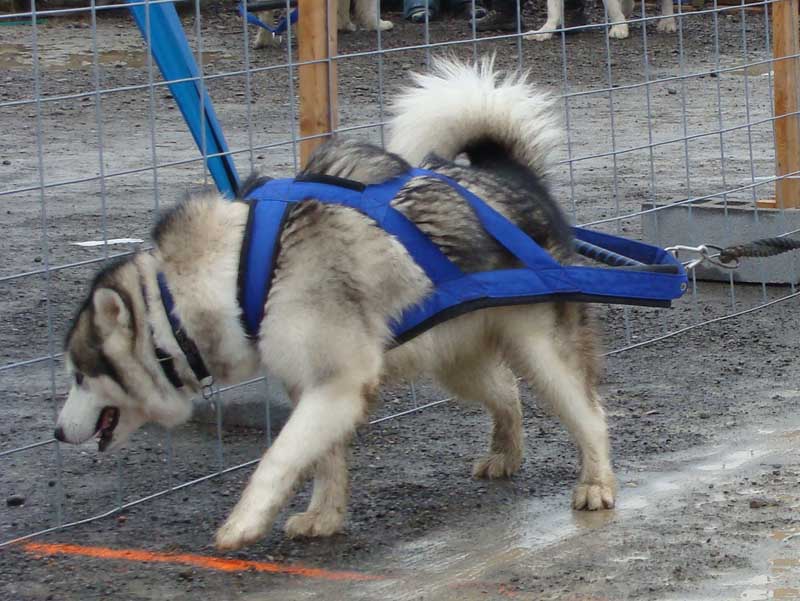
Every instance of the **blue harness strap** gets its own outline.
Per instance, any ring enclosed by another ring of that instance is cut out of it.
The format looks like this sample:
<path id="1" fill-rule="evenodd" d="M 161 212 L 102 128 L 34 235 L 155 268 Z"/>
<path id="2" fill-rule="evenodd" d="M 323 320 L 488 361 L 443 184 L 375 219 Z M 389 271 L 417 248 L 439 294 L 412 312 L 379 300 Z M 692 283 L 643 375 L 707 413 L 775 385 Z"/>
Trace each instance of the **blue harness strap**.
<path id="1" fill-rule="evenodd" d="M 260 327 L 279 249 L 280 235 L 288 208 L 293 203 L 308 199 L 350 207 L 370 217 L 385 231 L 398 239 L 433 283 L 434 291 L 420 303 L 408 309 L 391 328 L 397 344 L 404 342 L 445 320 L 462 313 L 485 307 L 563 300 L 665 306 L 683 294 L 687 279 L 684 269 L 669 253 L 657 247 L 580 228 L 573 228 L 575 239 L 629 259 L 625 266 L 616 268 L 562 265 L 511 221 L 454 180 L 438 173 L 421 169 L 412 169 L 408 173 L 381 184 L 365 186 L 351 182 L 345 187 L 336 182 L 295 179 L 270 180 L 250 193 L 250 215 L 240 262 L 239 297 L 245 327 L 249 336 L 256 337 Z M 401 188 L 415 177 L 433 178 L 444 182 L 458 192 L 472 208 L 485 230 L 520 261 L 524 267 L 465 274 L 412 222 L 389 204 Z"/>
<path id="2" fill-rule="evenodd" d="M 251 202 L 247 225 L 241 251 L 238 278 L 238 301 L 242 311 L 241 319 L 248 336 L 256 338 L 264 315 L 266 298 L 275 268 L 278 252 L 278 243 L 290 202 L 276 200 L 269 202 Z"/>
<path id="3" fill-rule="evenodd" d="M 248 23 L 260 27 L 269 31 L 275 35 L 279 35 L 285 32 L 291 24 L 296 24 L 298 17 L 298 9 L 296 8 L 290 11 L 289 18 L 284 16 L 273 26 L 263 22 L 257 17 L 255 13 L 246 10 L 245 2 L 239 3 L 238 11 L 241 16 L 245 16 Z"/>

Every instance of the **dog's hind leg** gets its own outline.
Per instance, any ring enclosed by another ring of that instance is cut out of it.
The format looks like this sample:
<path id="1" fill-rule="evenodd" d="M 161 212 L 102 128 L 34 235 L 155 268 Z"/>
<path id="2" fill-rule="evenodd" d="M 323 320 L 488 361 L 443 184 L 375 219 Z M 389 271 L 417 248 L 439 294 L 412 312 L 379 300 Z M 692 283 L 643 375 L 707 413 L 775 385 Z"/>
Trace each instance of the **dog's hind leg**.
<path id="1" fill-rule="evenodd" d="M 581 472 L 573 496 L 573 508 L 593 510 L 614 507 L 616 484 L 611 465 L 608 436 L 605 415 L 595 388 L 593 358 L 586 357 L 589 343 L 582 349 L 575 340 L 582 335 L 591 336 L 582 328 L 569 332 L 570 324 L 561 326 L 554 320 L 549 325 L 540 313 L 537 319 L 534 313 L 532 319 L 513 319 L 508 322 L 509 359 L 568 430 L 577 444 L 581 459 Z"/>
<path id="2" fill-rule="evenodd" d="M 307 511 L 290 516 L 284 529 L 288 537 L 320 537 L 329 536 L 342 530 L 347 506 L 348 478 L 346 459 L 346 446 L 338 443 L 321 459 L 316 463 L 312 496 Z"/>
<path id="3" fill-rule="evenodd" d="M 624 39 L 629 37 L 629 27 L 626 21 L 626 17 L 624 13 L 619 0 L 605 0 L 609 21 L 612 25 L 609 30 L 608 37 L 615 39 Z"/>
<path id="4" fill-rule="evenodd" d="M 337 5 L 337 27 L 339 31 L 356 31 L 357 27 L 351 20 L 350 11 L 350 0 L 338 0 Z"/>
<path id="5" fill-rule="evenodd" d="M 677 30 L 677 24 L 673 15 L 674 13 L 673 0 L 662 0 L 661 5 L 662 17 L 667 17 L 661 19 L 658 21 L 657 30 L 663 33 L 675 33 Z"/>
<path id="6" fill-rule="evenodd" d="M 233 511 L 216 535 L 216 546 L 223 550 L 237 549 L 260 538 L 270 526 L 292 492 L 299 478 L 311 467 L 349 439 L 356 427 L 366 416 L 367 398 L 377 387 L 377 376 L 371 381 L 340 374 L 324 383 L 310 388 L 302 393 L 296 408 L 272 445 L 265 454 Z"/>
<path id="7" fill-rule="evenodd" d="M 563 0 L 547 0 L 547 15 L 545 24 L 540 29 L 530 32 L 525 35 L 525 39 L 532 39 L 538 41 L 545 41 L 551 39 L 554 35 L 553 31 L 559 27 L 563 23 L 562 6 Z"/>
<path id="8" fill-rule="evenodd" d="M 478 478 L 498 478 L 509 477 L 515 473 L 521 464 L 523 456 L 523 436 L 521 406 L 516 379 L 511 370 L 502 364 L 485 360 L 465 365 L 461 365 L 439 370 L 436 375 L 441 384 L 462 400 L 482 403 L 492 416 L 493 428 L 488 455 L 476 462 L 473 468 L 473 475 Z"/>
<path id="9" fill-rule="evenodd" d="M 386 31 L 393 28 L 393 22 L 381 19 L 378 0 L 355 0 L 355 11 L 356 19 L 361 27 L 367 30 L 376 31 Z"/>

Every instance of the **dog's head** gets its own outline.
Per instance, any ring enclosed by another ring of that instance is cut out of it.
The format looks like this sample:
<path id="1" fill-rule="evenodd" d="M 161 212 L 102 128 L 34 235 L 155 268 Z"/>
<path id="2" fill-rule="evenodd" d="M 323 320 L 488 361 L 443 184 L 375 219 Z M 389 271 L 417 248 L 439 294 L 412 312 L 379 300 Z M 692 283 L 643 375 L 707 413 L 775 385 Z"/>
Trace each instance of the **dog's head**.
<path id="1" fill-rule="evenodd" d="M 87 298 L 79 310 L 67 335 L 65 348 L 66 366 L 71 379 L 71 386 L 67 400 L 58 417 L 55 437 L 62 442 L 80 444 L 97 435 L 99 451 L 112 450 L 122 445 L 136 429 L 151 421 L 170 427 L 186 421 L 191 414 L 191 401 L 188 393 L 171 385 L 158 364 L 147 319 L 140 274 L 134 258 L 128 258 L 101 271 L 93 281 Z"/>

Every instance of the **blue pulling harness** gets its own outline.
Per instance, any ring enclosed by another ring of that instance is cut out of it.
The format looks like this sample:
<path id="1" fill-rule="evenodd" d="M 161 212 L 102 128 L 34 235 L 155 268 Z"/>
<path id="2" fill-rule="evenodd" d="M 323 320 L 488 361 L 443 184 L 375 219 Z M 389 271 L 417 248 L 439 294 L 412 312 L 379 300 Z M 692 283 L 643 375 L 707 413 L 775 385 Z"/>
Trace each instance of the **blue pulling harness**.
<path id="1" fill-rule="evenodd" d="M 405 342 L 437 324 L 459 314 L 486 307 L 563 300 L 667 307 L 686 290 L 686 272 L 670 253 L 658 247 L 577 227 L 573 228 L 577 251 L 620 267 L 562 265 L 513 223 L 474 194 L 447 176 L 423 169 L 412 169 L 403 175 L 380 184 L 368 185 L 329 176 L 311 176 L 267 181 L 249 193 L 250 211 L 239 266 L 238 299 L 243 313 L 242 321 L 249 336 L 257 338 L 275 266 L 281 230 L 291 204 L 308 199 L 350 207 L 370 217 L 380 227 L 400 241 L 434 285 L 434 291 L 420 303 L 408 309 L 391 327 L 397 345 Z M 483 272 L 465 273 L 455 264 L 411 221 L 389 204 L 403 186 L 416 177 L 435 178 L 448 184 L 470 205 L 486 232 L 520 261 L 522 267 Z"/>

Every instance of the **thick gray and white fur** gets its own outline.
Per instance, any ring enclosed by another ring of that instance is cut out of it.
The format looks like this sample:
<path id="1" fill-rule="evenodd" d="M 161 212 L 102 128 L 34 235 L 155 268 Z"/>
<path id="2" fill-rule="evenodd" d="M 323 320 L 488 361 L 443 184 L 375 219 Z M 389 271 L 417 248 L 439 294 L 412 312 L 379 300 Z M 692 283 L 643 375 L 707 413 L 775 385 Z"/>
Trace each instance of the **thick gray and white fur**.
<path id="1" fill-rule="evenodd" d="M 190 418 L 192 397 L 201 389 L 173 336 L 160 301 L 156 272 L 164 272 L 175 299 L 175 311 L 219 384 L 231 384 L 266 372 L 284 384 L 295 406 L 289 419 L 262 459 L 234 509 L 215 537 L 219 549 L 235 549 L 262 538 L 305 475 L 314 475 L 313 495 L 306 511 L 289 517 L 284 529 L 289 536 L 328 536 L 343 529 L 348 496 L 347 447 L 355 429 L 366 421 L 383 383 L 429 375 L 464 402 L 483 404 L 494 424 L 487 452 L 474 463 L 475 478 L 508 478 L 522 466 L 524 448 L 518 376 L 531 386 L 540 402 L 561 419 L 577 445 L 581 466 L 571 503 L 577 509 L 613 508 L 615 492 L 606 423 L 597 389 L 598 363 L 595 339 L 585 305 L 563 302 L 487 308 L 460 315 L 399 346 L 393 344 L 389 323 L 428 295 L 432 283 L 399 242 L 358 211 L 309 199 L 293 206 L 280 236 L 280 252 L 258 340 L 246 338 L 236 297 L 238 260 L 248 211 L 248 204 L 208 194 L 191 198 L 161 218 L 153 233 L 155 247 L 107 268 L 96 277 L 66 339 L 67 367 L 74 381 L 57 423 L 57 436 L 68 443 L 83 443 L 99 432 L 103 448 L 119 448 L 140 425 L 154 421 L 170 428 Z M 472 66 L 444 60 L 396 97 L 389 152 L 357 141 L 334 140 L 318 148 L 304 171 L 350 178 L 368 184 L 386 181 L 418 163 L 455 179 L 509 218 L 562 262 L 572 261 L 572 240 L 568 224 L 546 188 L 546 171 L 561 137 L 550 99 L 521 75 L 497 73 L 490 58 Z M 418 225 L 465 272 L 514 267 L 516 260 L 482 229 L 466 202 L 448 186 L 435 178 L 414 179 L 394 197 L 393 206 Z M 174 389 L 158 364 L 154 344 L 170 354 L 185 388 Z M 118 421 L 107 419 L 109 408 L 118 410 Z"/>
<path id="2" fill-rule="evenodd" d="M 624 39 L 629 37 L 629 28 L 627 20 L 632 14 L 634 6 L 634 0 L 604 0 L 608 21 L 611 25 L 608 31 L 608 36 L 613 39 Z M 555 30 L 563 25 L 563 0 L 547 0 L 547 14 L 546 21 L 540 29 L 527 33 L 525 38 L 540 41 L 545 41 L 553 38 Z M 661 6 L 661 16 L 658 20 L 657 31 L 664 33 L 674 33 L 678 30 L 674 15 L 673 0 L 660 0 Z"/>

